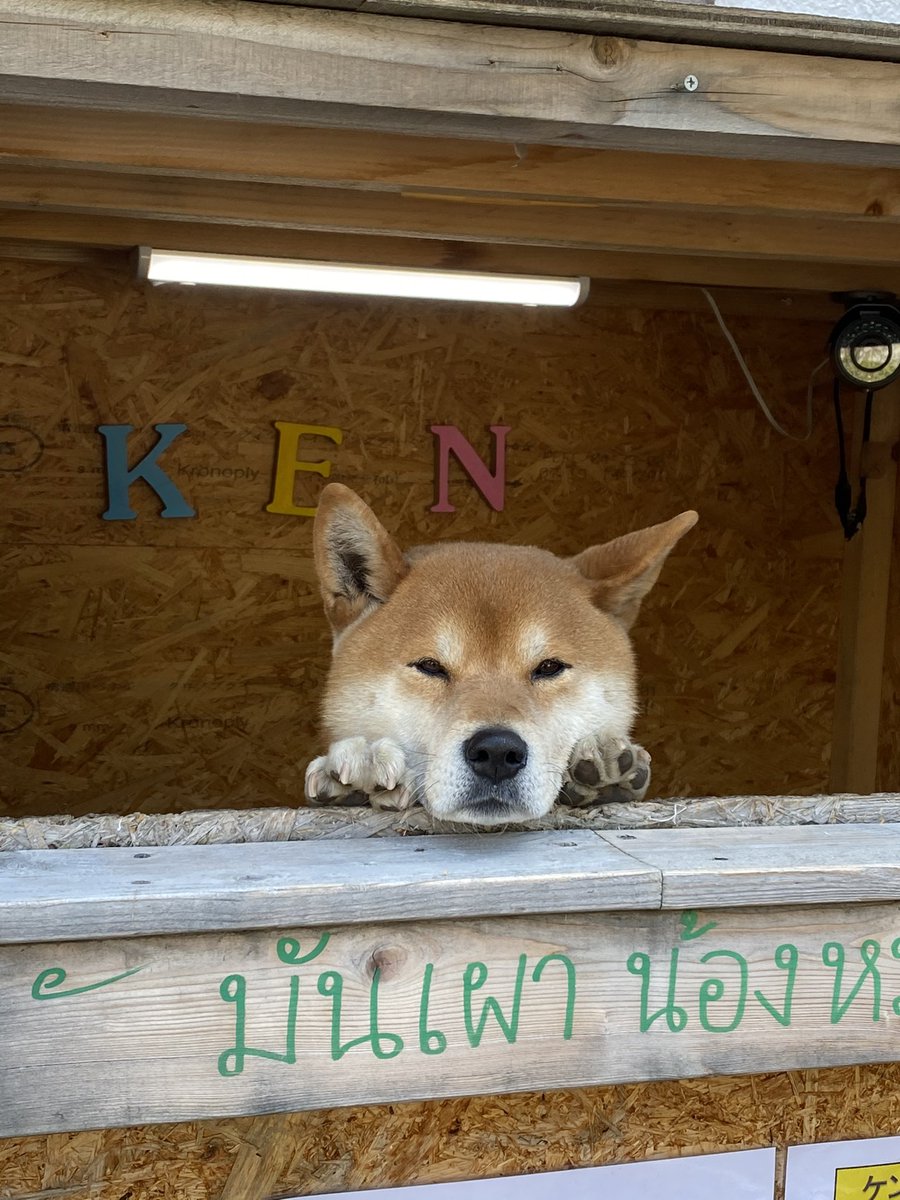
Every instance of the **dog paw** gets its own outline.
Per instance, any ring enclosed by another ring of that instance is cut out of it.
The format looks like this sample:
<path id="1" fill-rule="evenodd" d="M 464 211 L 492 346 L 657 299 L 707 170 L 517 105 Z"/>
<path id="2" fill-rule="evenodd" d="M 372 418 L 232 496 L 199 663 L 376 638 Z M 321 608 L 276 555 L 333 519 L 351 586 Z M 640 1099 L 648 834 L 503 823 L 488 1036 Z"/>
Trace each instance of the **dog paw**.
<path id="1" fill-rule="evenodd" d="M 305 778 L 305 793 L 310 804 L 323 805 L 345 804 L 365 804 L 367 800 L 376 808 L 407 808 L 412 802 L 412 792 L 406 780 L 406 761 L 402 750 L 388 739 L 380 739 L 371 743 L 360 737 L 333 742 L 326 754 L 313 760 L 307 768 Z"/>
<path id="2" fill-rule="evenodd" d="M 644 748 L 625 739 L 607 739 L 599 737 L 587 737 L 576 744 L 564 776 L 561 797 L 562 802 L 575 806 L 584 806 L 601 803 L 642 801 L 648 791 L 651 775 L 651 757 Z"/>

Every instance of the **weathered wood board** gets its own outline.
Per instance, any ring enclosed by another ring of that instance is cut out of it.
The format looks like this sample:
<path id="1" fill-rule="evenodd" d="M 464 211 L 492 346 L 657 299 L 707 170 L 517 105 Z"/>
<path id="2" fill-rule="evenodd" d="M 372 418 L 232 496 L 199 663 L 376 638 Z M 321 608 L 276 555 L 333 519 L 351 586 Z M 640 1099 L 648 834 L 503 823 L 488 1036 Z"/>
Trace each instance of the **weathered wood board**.
<path id="1" fill-rule="evenodd" d="M 691 0 L 604 0 L 601 6 L 596 0 L 364 0 L 367 13 L 562 30 L 631 38 L 656 37 L 666 41 L 818 53 L 897 60 L 900 46 L 894 27 L 900 20 L 900 9 L 890 7 L 893 0 L 738 0 Z M 358 9 L 359 0 L 266 0 L 271 3 L 350 10 Z"/>
<path id="2" fill-rule="evenodd" d="M 614 913 L 306 929 L 6 946 L 0 952 L 0 1008 L 5 1050 L 0 1063 L 0 1136 L 432 1097 L 895 1060 L 900 1002 L 900 903 L 671 912 Z"/>
<path id="3" fill-rule="evenodd" d="M 75 13 L 69 0 L 0 0 L 0 70 L 5 98 L 18 103 L 50 102 L 82 108 L 120 109 L 482 138 L 515 142 L 578 144 L 747 157 L 898 165 L 900 156 L 893 103 L 899 69 L 890 61 L 850 62 L 816 56 L 648 42 L 549 30 L 499 28 L 218 0 L 215 5 L 185 0 L 146 7 L 115 0 L 82 0 Z M 698 78 L 699 87 L 685 88 L 688 77 Z"/>
<path id="4" fill-rule="evenodd" d="M 0 944 L 121 938 L 156 935 L 271 930 L 298 923 L 308 927 L 467 918 L 717 906 L 837 904 L 900 901 L 900 824 L 861 824 L 818 827 L 593 831 L 579 830 L 486 833 L 480 830 L 428 838 L 393 838 L 347 842 L 322 840 L 241 845 L 106 847 L 78 850 L 31 850 L 0 854 Z"/>
<path id="5" fill-rule="evenodd" d="M 426 839 L 388 839 L 350 847 L 341 843 L 290 843 L 231 846 L 157 847 L 142 853 L 120 847 L 78 851 L 33 851 L 0 855 L 0 943 L 99 938 L 155 934 L 264 929 L 301 922 L 308 926 L 366 923 L 377 917 L 384 921 L 659 907 L 662 887 L 658 870 L 613 847 L 592 831 L 556 833 L 508 833 Z M 900 858 L 900 837 L 874 839 L 863 830 L 863 861 L 871 864 L 873 851 L 883 858 L 894 842 Z M 867 900 L 900 898 L 900 871 L 888 880 L 889 894 L 866 895 Z"/>

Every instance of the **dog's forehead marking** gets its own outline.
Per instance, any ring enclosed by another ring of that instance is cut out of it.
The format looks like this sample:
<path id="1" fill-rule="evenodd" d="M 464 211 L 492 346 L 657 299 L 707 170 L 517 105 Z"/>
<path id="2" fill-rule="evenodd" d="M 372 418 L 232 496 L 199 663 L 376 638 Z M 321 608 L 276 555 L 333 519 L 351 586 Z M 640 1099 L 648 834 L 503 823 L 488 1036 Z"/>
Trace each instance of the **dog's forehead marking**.
<path id="1" fill-rule="evenodd" d="M 549 642 L 549 635 L 547 629 L 542 625 L 535 623 L 528 623 L 520 630 L 518 638 L 518 650 L 520 658 L 526 661 L 538 661 L 547 656 Z"/>
<path id="2" fill-rule="evenodd" d="M 435 634 L 435 649 L 437 657 L 442 663 L 453 664 L 458 663 L 463 655 L 463 640 L 458 630 L 448 625 L 443 625 L 438 628 Z"/>

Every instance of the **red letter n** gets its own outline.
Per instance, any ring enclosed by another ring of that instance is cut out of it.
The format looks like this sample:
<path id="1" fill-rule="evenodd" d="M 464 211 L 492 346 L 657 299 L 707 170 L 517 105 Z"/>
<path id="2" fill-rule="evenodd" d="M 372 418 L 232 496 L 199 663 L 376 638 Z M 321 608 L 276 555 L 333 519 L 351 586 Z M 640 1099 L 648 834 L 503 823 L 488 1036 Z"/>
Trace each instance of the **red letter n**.
<path id="1" fill-rule="evenodd" d="M 503 426 L 490 426 L 495 439 L 494 468 L 492 473 L 473 447 L 455 425 L 432 425 L 431 430 L 437 439 L 437 501 L 429 511 L 449 513 L 456 512 L 455 507 L 449 501 L 449 462 L 451 453 L 455 456 L 483 497 L 495 511 L 504 511 L 505 472 L 505 435 L 511 427 Z"/>

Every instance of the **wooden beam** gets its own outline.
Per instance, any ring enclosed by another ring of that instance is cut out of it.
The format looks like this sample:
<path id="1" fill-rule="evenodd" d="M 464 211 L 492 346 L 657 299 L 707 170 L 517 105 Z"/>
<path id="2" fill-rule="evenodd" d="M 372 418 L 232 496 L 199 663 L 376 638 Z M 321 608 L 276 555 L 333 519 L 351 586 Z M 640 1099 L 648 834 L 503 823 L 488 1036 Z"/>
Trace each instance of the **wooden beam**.
<path id="1" fill-rule="evenodd" d="M 713 7 L 707 0 L 691 4 L 668 0 L 594 0 L 266 0 L 271 3 L 291 4 L 300 7 L 326 7 L 358 12 L 560 30 L 699 44 L 873 58 L 900 61 L 900 40 L 896 24 L 858 19 L 835 18 L 824 12 L 817 15 L 784 12 L 748 11 L 756 6 L 749 0 L 739 9 Z"/>
<path id="2" fill-rule="evenodd" d="M 824 293 L 862 289 L 900 291 L 900 270 L 895 266 L 864 266 L 750 258 L 706 257 L 514 245 L 348 234 L 331 234 L 222 224 L 118 218 L 0 209 L 0 237 L 8 246 L 15 241 L 78 245 L 109 249 L 151 244 L 161 248 L 280 257 L 522 273 L 588 275 L 596 279 L 702 285 L 706 286 L 817 291 Z"/>
<path id="3" fill-rule="evenodd" d="M 896 1061 L 897 1048 L 891 1001 L 900 991 L 900 964 L 888 951 L 897 933 L 897 902 L 616 912 L 384 923 L 376 906 L 370 924 L 309 928 L 298 908 L 293 924 L 269 930 L 0 946 L 0 995 L 5 1047 L 0 1063 L 0 1137 L 476 1094 Z M 256 1176 L 251 1158 L 233 1185 Z"/>
<path id="4" fill-rule="evenodd" d="M 697 213 L 659 207 L 638 207 L 540 199 L 452 197 L 430 193 L 366 192 L 350 188 L 322 188 L 228 180 L 173 178 L 70 169 L 52 170 L 9 166 L 0 171 L 0 207 L 144 219 L 166 219 L 313 231 L 381 234 L 503 244 L 559 246 L 582 250 L 605 250 L 836 263 L 866 267 L 900 267 L 900 222 L 883 223 L 871 220 L 831 222 L 823 218 L 775 216 L 734 217 L 713 211 Z"/>
<path id="5" fill-rule="evenodd" d="M 7 101 L 225 116 L 245 119 L 507 140 L 672 151 L 739 157 L 900 165 L 900 129 L 894 111 L 900 65 L 651 42 L 514 28 L 501 28 L 255 4 L 239 0 L 160 0 L 150 8 L 119 0 L 81 0 L 75 13 L 69 0 L 0 0 L 0 90 Z M 688 76 L 700 80 L 696 91 L 683 88 Z"/>
<path id="6" fill-rule="evenodd" d="M 0 852 L 0 944 L 278 928 L 300 920 L 306 926 L 443 919 L 606 910 L 890 901 L 900 900 L 900 825 L 859 826 L 617 831 L 462 833 L 422 839 L 385 838 L 370 842 L 317 841 L 247 845 L 162 846 L 140 851 L 129 848 Z"/>
<path id="7" fill-rule="evenodd" d="M 843 563 L 838 658 L 831 769 L 832 791 L 867 793 L 875 789 L 881 714 L 885 640 L 888 608 L 891 601 L 891 563 L 894 538 L 897 479 L 897 448 L 900 441 L 900 382 L 876 393 L 872 418 L 871 441 L 862 463 L 867 475 L 867 517 L 860 532 L 846 546 Z M 861 407 L 856 424 L 859 438 Z"/>
<path id="8" fill-rule="evenodd" d="M 508 143 L 263 124 L 125 112 L 83 111 L 24 105 L 0 105 L 0 163 L 13 167 L 79 167 L 84 169 L 378 190 L 537 200 L 664 206 L 669 208 L 727 211 L 746 215 L 799 214 L 836 218 L 869 218 L 874 225 L 900 218 L 900 170 L 773 162 L 761 167 L 757 162 L 554 146 L 516 147 Z"/>

